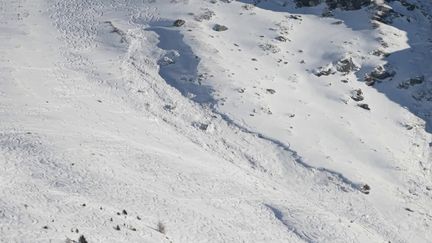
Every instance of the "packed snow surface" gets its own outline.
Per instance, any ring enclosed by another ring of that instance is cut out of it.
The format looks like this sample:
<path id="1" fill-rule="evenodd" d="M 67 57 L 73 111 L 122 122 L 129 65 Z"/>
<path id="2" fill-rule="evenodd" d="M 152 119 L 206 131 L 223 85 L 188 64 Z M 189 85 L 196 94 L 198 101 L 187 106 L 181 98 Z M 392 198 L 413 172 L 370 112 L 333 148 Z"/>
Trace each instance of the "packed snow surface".
<path id="1" fill-rule="evenodd" d="M 346 242 L 432 242 L 432 3 L 428 0 L 375 1 L 358 9 L 330 8 L 324 3 L 301 7 L 293 0 L 0 0 L 0 242 Z"/>

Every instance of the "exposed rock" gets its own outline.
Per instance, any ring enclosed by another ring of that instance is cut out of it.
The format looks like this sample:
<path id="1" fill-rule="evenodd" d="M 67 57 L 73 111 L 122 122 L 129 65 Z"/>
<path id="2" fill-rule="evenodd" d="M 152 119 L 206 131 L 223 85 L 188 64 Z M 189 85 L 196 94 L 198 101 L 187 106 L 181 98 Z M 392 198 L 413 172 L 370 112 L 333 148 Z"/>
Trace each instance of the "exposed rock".
<path id="1" fill-rule="evenodd" d="M 177 27 L 181 27 L 182 26 L 186 23 L 185 20 L 180 19 L 176 20 L 173 24 L 173 26 Z"/>
<path id="2" fill-rule="evenodd" d="M 351 91 L 351 96 L 350 96 L 353 100 L 359 102 L 357 101 L 361 101 L 364 100 L 363 93 L 361 89 L 359 89 Z"/>
<path id="3" fill-rule="evenodd" d="M 351 57 L 347 58 L 345 58 L 339 61 L 338 62 L 336 65 L 336 70 L 338 71 L 346 74 L 352 72 L 352 71 L 356 71 L 359 69 L 358 67 L 353 61 Z"/>
<path id="4" fill-rule="evenodd" d="M 375 84 L 376 80 L 371 77 L 370 77 L 368 74 L 365 78 L 366 85 L 371 86 L 373 86 Z"/>
<path id="5" fill-rule="evenodd" d="M 270 94 L 274 94 L 277 92 L 273 89 L 266 89 L 266 92 Z"/>
<path id="6" fill-rule="evenodd" d="M 412 125 L 406 124 L 401 125 L 408 130 L 412 130 L 414 127 Z"/>
<path id="7" fill-rule="evenodd" d="M 288 39 L 286 37 L 282 36 L 277 36 L 275 39 L 282 42 L 286 42 Z"/>
<path id="8" fill-rule="evenodd" d="M 120 36 L 121 38 L 120 42 L 123 43 L 128 42 L 127 39 L 127 34 L 123 31 L 117 27 L 110 21 L 105 21 L 104 23 L 109 25 L 112 28 L 111 33 L 114 33 Z"/>
<path id="9" fill-rule="evenodd" d="M 329 9 L 334 9 L 339 8 L 345 10 L 356 10 L 368 5 L 373 1 L 369 0 L 295 0 L 297 7 L 309 7 L 316 6 L 324 2 L 328 5 Z"/>
<path id="10" fill-rule="evenodd" d="M 369 194 L 371 189 L 369 185 L 367 184 L 365 184 L 360 187 L 360 191 L 365 194 Z"/>
<path id="11" fill-rule="evenodd" d="M 382 50 L 376 49 L 378 50 L 371 51 L 373 52 L 369 53 L 375 56 L 383 57 L 387 57 L 391 54 L 385 52 Z"/>
<path id="12" fill-rule="evenodd" d="M 214 24 L 213 30 L 216 31 L 220 32 L 228 30 L 228 27 L 227 27 L 223 25 L 216 24 L 215 26 Z"/>
<path id="13" fill-rule="evenodd" d="M 302 21 L 300 20 L 302 20 L 302 16 L 300 15 L 289 15 L 287 18 L 298 20 Z"/>
<path id="14" fill-rule="evenodd" d="M 398 85 L 398 88 L 408 89 L 411 85 L 412 86 L 416 85 L 421 84 L 425 81 L 425 77 L 423 76 L 417 76 L 419 77 L 412 78 L 403 82 Z"/>
<path id="15" fill-rule="evenodd" d="M 356 10 L 368 5 L 372 3 L 372 0 L 326 0 L 326 2 L 330 9 L 341 8 L 339 9 L 350 10 Z"/>
<path id="16" fill-rule="evenodd" d="M 370 108 L 368 104 L 358 104 L 358 106 L 366 110 L 370 110 Z"/>
<path id="17" fill-rule="evenodd" d="M 386 24 L 391 24 L 395 18 L 400 17 L 404 16 L 403 15 L 399 13 L 394 11 L 393 9 L 388 6 L 384 5 L 379 5 L 377 6 L 376 7 L 376 11 L 372 19 Z"/>
<path id="18" fill-rule="evenodd" d="M 336 73 L 336 71 L 333 65 L 331 64 L 328 65 L 324 67 L 321 67 L 314 71 L 314 74 L 319 77 L 324 76 L 326 76 Z"/>
<path id="19" fill-rule="evenodd" d="M 297 7 L 310 7 L 318 5 L 322 3 L 324 1 L 322 0 L 296 0 L 296 3 Z"/>
<path id="20" fill-rule="evenodd" d="M 88 243 L 88 242 L 84 236 L 82 235 L 81 235 L 78 240 L 78 243 Z"/>
<path id="21" fill-rule="evenodd" d="M 338 25 L 343 24 L 343 21 L 336 21 L 331 24 L 333 25 Z"/>
<path id="22" fill-rule="evenodd" d="M 415 85 L 423 83 L 425 81 L 425 77 L 423 76 L 417 76 L 419 77 L 412 78 L 408 80 L 409 84 L 411 85 Z"/>
<path id="23" fill-rule="evenodd" d="M 278 46 L 268 43 L 264 44 L 260 44 L 259 46 L 262 50 L 267 51 L 273 53 L 277 53 L 281 51 L 281 50 Z"/>
<path id="24" fill-rule="evenodd" d="M 419 8 L 414 4 L 410 3 L 405 0 L 402 0 L 400 1 L 403 6 L 407 8 L 406 9 L 409 11 L 412 11 L 416 9 L 417 8 Z"/>
<path id="25" fill-rule="evenodd" d="M 369 75 L 372 79 L 377 80 L 383 80 L 392 77 L 396 74 L 395 72 L 390 70 L 386 70 L 383 66 L 379 66 L 375 68 Z"/>
<path id="26" fill-rule="evenodd" d="M 246 4 L 241 7 L 246 10 L 251 10 L 255 8 L 255 5 L 251 4 Z"/>
<path id="27" fill-rule="evenodd" d="M 198 122 L 194 122 L 192 125 L 197 128 L 203 131 L 206 131 L 208 129 L 209 125 L 204 123 Z"/>

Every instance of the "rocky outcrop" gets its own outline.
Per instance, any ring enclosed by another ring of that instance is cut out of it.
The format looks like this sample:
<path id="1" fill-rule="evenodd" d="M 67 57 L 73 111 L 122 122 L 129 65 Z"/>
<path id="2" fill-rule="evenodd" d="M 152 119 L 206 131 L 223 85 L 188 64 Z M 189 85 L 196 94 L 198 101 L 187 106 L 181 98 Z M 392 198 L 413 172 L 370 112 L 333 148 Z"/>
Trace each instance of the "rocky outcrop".
<path id="1" fill-rule="evenodd" d="M 349 57 L 347 58 L 342 59 L 337 62 L 336 67 L 337 71 L 347 74 L 354 71 L 357 71 L 359 68 L 354 62 L 352 58 Z"/>
<path id="2" fill-rule="evenodd" d="M 373 1 L 369 0 L 326 0 L 326 2 L 330 9 L 341 8 L 339 9 L 350 10 L 356 10 L 368 5 Z"/>
<path id="3" fill-rule="evenodd" d="M 296 3 L 298 7 L 309 7 L 318 5 L 322 3 L 324 1 L 322 0 L 296 0 Z"/>
<path id="4" fill-rule="evenodd" d="M 330 9 L 341 8 L 339 9 L 350 10 L 356 10 L 368 5 L 373 1 L 370 0 L 296 0 L 296 3 L 298 7 L 309 7 L 318 5 L 324 2 L 327 4 Z"/>

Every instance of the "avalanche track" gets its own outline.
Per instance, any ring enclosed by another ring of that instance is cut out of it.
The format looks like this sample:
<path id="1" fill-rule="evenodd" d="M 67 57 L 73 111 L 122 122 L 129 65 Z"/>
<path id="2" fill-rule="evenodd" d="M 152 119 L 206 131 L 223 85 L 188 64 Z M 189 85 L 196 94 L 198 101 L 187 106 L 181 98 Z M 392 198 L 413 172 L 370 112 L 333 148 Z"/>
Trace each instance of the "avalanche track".
<path id="1" fill-rule="evenodd" d="M 331 16 L 321 17 L 320 13 L 327 10 L 323 4 L 309 8 L 298 8 L 290 1 L 257 1 L 254 6 L 251 1 L 155 0 L 0 0 L 0 66 L 0 242 L 77 242 L 82 235 L 90 242 L 428 242 L 432 237 L 432 201 L 431 158 L 428 103 L 416 104 L 390 81 L 379 81 L 376 86 L 368 86 L 360 79 L 376 67 L 391 64 L 397 72 L 426 56 L 423 47 L 430 48 L 431 40 L 414 45 L 410 41 L 413 35 L 423 40 L 431 33 L 422 31 L 430 27 L 430 4 L 404 14 L 413 18 L 408 22 L 395 15 L 395 24 L 383 23 L 373 28 L 369 21 L 375 10 L 369 7 L 350 12 L 335 9 Z M 336 69 L 339 60 L 350 57 L 359 69 L 351 72 L 315 75 L 321 66 Z M 369 112 L 361 108 L 349 96 L 359 88 L 372 108 Z M 377 49 L 405 57 L 413 62 L 373 55 Z M 427 82 L 431 81 L 429 66 L 425 64 L 416 68 Z M 228 25 L 227 32 L 214 31 L 214 24 Z M 174 27 L 172 23 L 178 19 L 185 19 L 185 26 Z M 318 35 L 310 29 L 321 29 L 328 35 Z M 394 82 L 410 78 L 396 74 Z M 396 11 L 400 5 L 392 2 Z"/>

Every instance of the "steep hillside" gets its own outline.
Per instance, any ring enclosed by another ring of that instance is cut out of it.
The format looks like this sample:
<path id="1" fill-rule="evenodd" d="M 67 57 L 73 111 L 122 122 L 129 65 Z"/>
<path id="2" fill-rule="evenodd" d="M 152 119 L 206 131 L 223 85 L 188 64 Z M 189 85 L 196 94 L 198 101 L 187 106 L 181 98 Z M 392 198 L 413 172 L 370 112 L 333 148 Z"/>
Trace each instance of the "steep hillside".
<path id="1" fill-rule="evenodd" d="M 101 0 L 0 0 L 0 49 L 0 242 L 428 242 L 432 237 L 432 136 L 432 3 L 427 0 L 368 1 L 364 0 Z"/>

